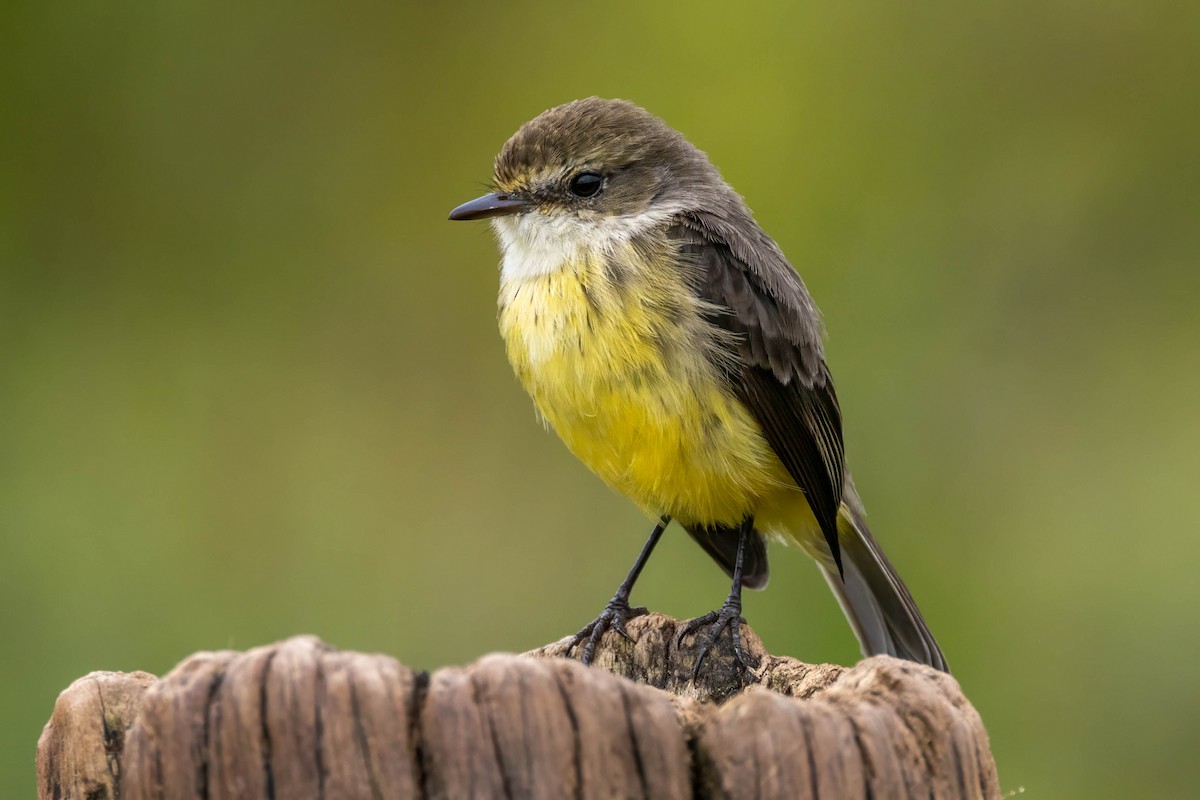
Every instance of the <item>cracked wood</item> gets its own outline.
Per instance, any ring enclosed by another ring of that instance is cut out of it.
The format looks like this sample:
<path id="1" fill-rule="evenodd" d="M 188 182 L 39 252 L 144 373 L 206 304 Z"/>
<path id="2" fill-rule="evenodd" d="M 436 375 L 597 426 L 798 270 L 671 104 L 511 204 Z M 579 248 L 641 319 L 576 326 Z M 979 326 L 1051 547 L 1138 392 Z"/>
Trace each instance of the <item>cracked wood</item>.
<path id="1" fill-rule="evenodd" d="M 766 653 L 754 632 L 744 628 L 744 646 L 757 671 L 754 686 L 738 686 L 727 637 L 712 651 L 697 682 L 690 681 L 694 643 L 675 644 L 676 620 L 655 613 L 630 622 L 631 643 L 610 632 L 601 643 L 595 669 L 562 658 L 565 640 L 524 655 L 489 655 L 469 667 L 418 672 L 389 657 L 339 651 L 309 636 L 241 652 L 194 654 L 160 680 L 144 673 L 91 673 L 63 691 L 38 745 L 39 797 L 88 800 L 206 798 L 606 798 L 997 798 L 1001 793 L 983 725 L 952 677 L 940 672 L 887 657 L 870 658 L 852 668 L 808 664 Z"/>

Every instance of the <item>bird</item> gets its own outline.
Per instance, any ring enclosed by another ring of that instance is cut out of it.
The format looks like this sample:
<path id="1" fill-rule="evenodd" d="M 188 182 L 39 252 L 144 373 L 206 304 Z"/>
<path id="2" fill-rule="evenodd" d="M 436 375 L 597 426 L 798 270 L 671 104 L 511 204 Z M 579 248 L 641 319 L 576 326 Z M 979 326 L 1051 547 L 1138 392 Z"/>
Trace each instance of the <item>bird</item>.
<path id="1" fill-rule="evenodd" d="M 634 585 L 669 523 L 676 521 L 733 581 L 722 606 L 679 627 L 679 640 L 695 635 L 694 677 L 721 633 L 728 630 L 737 667 L 750 673 L 741 645 L 742 589 L 765 589 L 769 575 L 767 541 L 797 544 L 817 562 L 866 655 L 886 654 L 948 671 L 947 662 L 909 591 L 867 527 L 863 506 L 845 463 L 841 411 L 825 356 L 822 318 L 801 277 L 706 155 L 666 122 L 631 101 L 588 97 L 548 109 L 518 128 L 495 157 L 491 192 L 454 208 L 450 220 L 490 220 L 501 250 L 497 319 L 508 359 L 540 416 L 579 460 L 656 522 L 633 567 L 598 617 L 572 637 L 567 652 L 583 646 L 581 661 L 591 663 L 602 634 L 612 629 L 629 640 L 626 622 L 647 612 L 629 603 Z"/>

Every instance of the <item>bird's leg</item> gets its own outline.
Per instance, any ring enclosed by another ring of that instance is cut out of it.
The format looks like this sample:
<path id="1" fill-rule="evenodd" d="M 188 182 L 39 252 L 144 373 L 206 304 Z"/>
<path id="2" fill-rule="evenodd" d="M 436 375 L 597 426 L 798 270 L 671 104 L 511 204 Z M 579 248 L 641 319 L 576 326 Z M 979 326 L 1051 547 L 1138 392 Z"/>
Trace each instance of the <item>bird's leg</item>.
<path id="1" fill-rule="evenodd" d="M 747 519 L 739 529 L 739 538 L 732 579 L 732 587 L 729 595 L 721 608 L 689 621 L 677 634 L 676 643 L 704 626 L 710 626 L 698 643 L 697 653 L 692 672 L 693 680 L 697 677 L 702 664 L 723 629 L 729 628 L 734 658 L 740 673 L 744 674 L 749 672 L 740 643 L 740 624 L 745 622 L 741 615 L 742 609 L 741 600 L 743 563 L 745 546 L 753 530 L 753 519 Z"/>
<path id="2" fill-rule="evenodd" d="M 578 645 L 586 640 L 581 660 L 583 664 L 590 664 L 594 656 L 596 647 L 603 633 L 611 628 L 628 640 L 633 641 L 625 627 L 627 621 L 647 613 L 646 607 L 630 607 L 629 596 L 634 585 L 665 529 L 671 520 L 670 516 L 662 515 L 643 547 L 634 565 L 605 608 L 598 617 L 575 634 L 567 648 L 567 655 Z"/>

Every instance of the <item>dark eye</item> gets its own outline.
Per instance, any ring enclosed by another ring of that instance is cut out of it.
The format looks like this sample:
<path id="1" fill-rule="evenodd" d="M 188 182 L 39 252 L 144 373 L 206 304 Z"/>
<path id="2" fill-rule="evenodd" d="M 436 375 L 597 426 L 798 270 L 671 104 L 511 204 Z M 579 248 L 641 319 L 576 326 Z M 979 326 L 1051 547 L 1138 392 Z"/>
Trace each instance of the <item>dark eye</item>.
<path id="1" fill-rule="evenodd" d="M 571 193 L 578 197 L 585 198 L 593 197 L 599 193 L 603 184 L 603 176 L 595 172 L 586 171 L 577 174 L 571 180 L 569 187 Z"/>

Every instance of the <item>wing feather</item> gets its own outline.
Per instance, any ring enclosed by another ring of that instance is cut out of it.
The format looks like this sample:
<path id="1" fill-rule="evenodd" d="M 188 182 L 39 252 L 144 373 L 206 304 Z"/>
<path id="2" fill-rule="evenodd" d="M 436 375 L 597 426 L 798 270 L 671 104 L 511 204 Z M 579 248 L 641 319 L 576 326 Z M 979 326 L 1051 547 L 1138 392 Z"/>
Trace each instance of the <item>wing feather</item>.
<path id="1" fill-rule="evenodd" d="M 836 527 L 844 480 L 844 453 L 840 411 L 832 380 L 824 360 L 818 312 L 799 278 L 774 242 L 746 216 L 751 225 L 736 225 L 725 219 L 696 213 L 680 214 L 671 235 L 680 248 L 680 256 L 696 266 L 696 291 L 711 305 L 710 322 L 734 334 L 735 358 L 724 360 L 726 373 L 733 389 L 761 426 L 766 439 L 806 497 L 840 572 L 841 556 Z"/>

